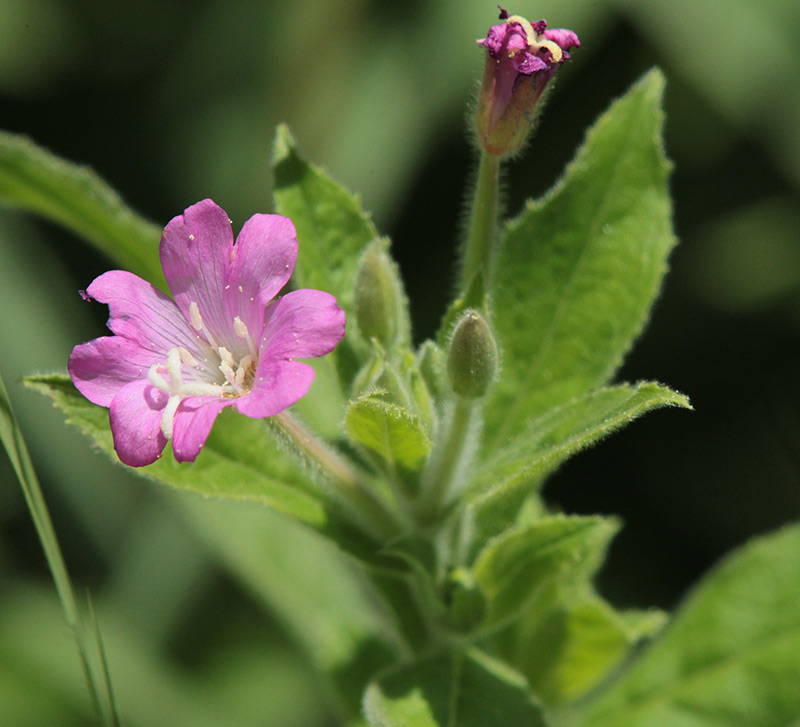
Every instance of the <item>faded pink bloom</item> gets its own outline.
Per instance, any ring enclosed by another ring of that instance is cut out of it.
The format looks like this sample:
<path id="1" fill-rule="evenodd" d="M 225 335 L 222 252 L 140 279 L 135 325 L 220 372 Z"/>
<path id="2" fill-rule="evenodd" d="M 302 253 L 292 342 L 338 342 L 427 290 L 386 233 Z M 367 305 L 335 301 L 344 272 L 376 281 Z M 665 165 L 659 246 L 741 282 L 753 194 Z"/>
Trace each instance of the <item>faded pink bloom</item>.
<path id="1" fill-rule="evenodd" d="M 550 80 L 564 61 L 570 58 L 567 48 L 580 46 L 579 39 L 573 31 L 562 29 L 547 30 L 544 19 L 533 23 L 520 16 L 511 16 L 499 5 L 502 23 L 491 27 L 485 39 L 477 40 L 488 50 L 484 76 L 478 108 L 477 125 L 481 143 L 488 153 L 499 156 L 516 152 L 522 145 L 529 129 L 536 119 L 535 109 Z"/>
<path id="2" fill-rule="evenodd" d="M 144 466 L 157 460 L 170 439 L 177 461 L 193 461 L 204 445 L 216 416 L 224 407 L 235 406 L 243 415 L 258 418 L 276 415 L 306 395 L 315 374 L 310 366 L 293 359 L 321 356 L 333 350 L 345 333 L 345 316 L 332 295 L 318 290 L 295 290 L 271 302 L 291 277 L 297 256 L 296 231 L 290 219 L 277 215 L 257 214 L 245 223 L 235 243 L 227 214 L 209 199 L 190 207 L 166 226 L 160 244 L 161 263 L 174 300 L 137 276 L 124 271 L 109 271 L 93 281 L 84 296 L 110 305 L 109 329 L 116 335 L 98 338 L 75 347 L 69 359 L 69 372 L 77 389 L 92 402 L 108 408 L 115 449 L 121 461 L 132 466 Z"/>

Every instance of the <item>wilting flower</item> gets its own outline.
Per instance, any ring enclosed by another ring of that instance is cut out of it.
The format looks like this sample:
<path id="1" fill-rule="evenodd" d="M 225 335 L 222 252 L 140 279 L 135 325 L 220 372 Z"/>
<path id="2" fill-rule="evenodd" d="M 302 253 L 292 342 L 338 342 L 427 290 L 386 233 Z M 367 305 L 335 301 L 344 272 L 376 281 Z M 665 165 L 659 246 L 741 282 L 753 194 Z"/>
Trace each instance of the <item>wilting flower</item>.
<path id="1" fill-rule="evenodd" d="M 499 156 L 515 152 L 520 148 L 530 127 L 536 119 L 536 107 L 549 82 L 562 63 L 570 58 L 567 48 L 580 46 L 579 39 L 573 31 L 562 29 L 547 30 L 545 19 L 532 23 L 520 16 L 511 16 L 500 6 L 502 23 L 491 27 L 486 38 L 476 41 L 488 50 L 484 77 L 478 106 L 477 125 L 481 143 L 488 153 Z"/>
<path id="2" fill-rule="evenodd" d="M 104 273 L 92 282 L 83 296 L 110 305 L 109 329 L 116 335 L 102 337 L 75 347 L 69 359 L 69 372 L 78 390 L 92 402 L 109 408 L 114 445 L 120 460 L 134 467 L 149 464 L 158 459 L 169 439 L 177 461 L 193 461 L 206 441 L 215 418 L 224 407 L 233 406 L 246 416 L 258 418 L 275 415 L 299 400 L 308 390 L 315 375 L 311 366 L 293 359 L 320 356 L 330 352 L 344 336 L 345 316 L 332 295 L 318 290 L 295 290 L 271 302 L 292 276 L 297 254 L 296 234 L 291 220 L 279 215 L 257 214 L 245 223 L 235 243 L 227 214 L 210 199 L 189 207 L 166 226 L 160 244 L 161 263 L 174 300 L 137 276 L 120 270 Z"/>

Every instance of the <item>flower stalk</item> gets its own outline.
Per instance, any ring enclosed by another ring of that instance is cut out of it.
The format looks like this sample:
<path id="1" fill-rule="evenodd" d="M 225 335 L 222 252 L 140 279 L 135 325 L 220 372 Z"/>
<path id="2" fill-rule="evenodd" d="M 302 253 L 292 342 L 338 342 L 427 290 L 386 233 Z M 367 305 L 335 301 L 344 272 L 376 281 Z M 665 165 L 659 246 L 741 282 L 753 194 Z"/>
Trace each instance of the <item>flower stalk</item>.
<path id="1" fill-rule="evenodd" d="M 303 455 L 321 469 L 324 473 L 336 486 L 336 492 L 340 495 L 341 499 L 357 516 L 360 524 L 367 526 L 372 534 L 384 540 L 388 540 L 400 534 L 404 528 L 397 517 L 374 492 L 365 478 L 338 453 L 310 432 L 293 416 L 287 411 L 283 411 L 270 419 Z"/>
<path id="2" fill-rule="evenodd" d="M 479 422 L 478 414 L 480 410 L 478 400 L 457 395 L 450 416 L 447 421 L 445 433 L 438 450 L 433 452 L 430 462 L 423 476 L 421 492 L 421 496 L 415 507 L 416 522 L 423 528 L 440 522 L 443 513 L 446 509 L 460 475 L 464 472 L 475 449 L 473 445 Z"/>
<path id="3" fill-rule="evenodd" d="M 478 175 L 470 211 L 467 236 L 464 246 L 459 290 L 463 296 L 476 273 L 482 270 L 486 280 L 490 279 L 495 255 L 497 226 L 499 211 L 499 176 L 500 158 L 482 150 L 480 157 Z"/>

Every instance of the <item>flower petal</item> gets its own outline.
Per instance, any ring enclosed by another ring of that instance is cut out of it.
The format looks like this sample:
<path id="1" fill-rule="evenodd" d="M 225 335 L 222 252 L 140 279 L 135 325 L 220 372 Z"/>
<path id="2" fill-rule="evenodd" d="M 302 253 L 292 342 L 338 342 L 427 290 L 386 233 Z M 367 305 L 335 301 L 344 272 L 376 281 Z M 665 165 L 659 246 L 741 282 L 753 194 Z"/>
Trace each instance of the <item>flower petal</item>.
<path id="1" fill-rule="evenodd" d="M 208 198 L 191 206 L 183 214 L 172 219 L 163 231 L 160 247 L 160 257 L 166 280 L 180 310 L 187 321 L 192 321 L 190 309 L 192 303 L 196 304 L 205 325 L 216 336 L 228 332 L 229 337 L 217 342 L 221 345 L 230 346 L 233 337 L 232 322 L 228 320 L 223 303 L 223 293 L 233 245 L 233 235 L 230 221 L 226 212 Z"/>
<path id="2" fill-rule="evenodd" d="M 257 341 L 263 325 L 265 307 L 279 292 L 292 276 L 297 256 L 297 242 L 295 228 L 290 219 L 279 215 L 256 214 L 244 224 L 234 246 L 225 285 L 225 296 L 228 318 L 231 322 L 236 316 L 240 317 Z"/>
<path id="3" fill-rule="evenodd" d="M 206 441 L 216 417 L 223 408 L 231 404 L 233 400 L 209 397 L 192 397 L 183 400 L 178 407 L 173 420 L 173 450 L 176 460 L 180 462 L 189 462 L 194 461 Z"/>
<path id="4" fill-rule="evenodd" d="M 102 274 L 88 286 L 86 293 L 90 298 L 109 305 L 108 326 L 112 332 L 136 344 L 144 349 L 165 355 L 168 350 L 176 346 L 183 346 L 192 351 L 197 350 L 197 336 L 172 300 L 152 285 L 132 273 L 116 270 Z"/>
<path id="5" fill-rule="evenodd" d="M 554 42 L 563 50 L 573 47 L 580 47 L 580 42 L 576 33 L 570 30 L 562 28 L 545 30 L 543 34 L 545 38 Z"/>
<path id="6" fill-rule="evenodd" d="M 138 344 L 120 336 L 110 336 L 98 338 L 75 347 L 69 357 L 68 370 L 75 386 L 90 401 L 101 406 L 109 407 L 116 393 L 131 381 L 147 379 L 149 369 L 155 363 L 163 363 L 163 356 L 143 348 Z"/>
<path id="7" fill-rule="evenodd" d="M 114 442 L 114 447 L 120 460 L 127 465 L 136 467 L 150 464 L 160 457 L 167 441 L 161 430 L 162 411 L 168 400 L 168 396 L 156 388 L 146 379 L 129 383 L 117 392 L 110 404 L 110 421 Z"/>
<path id="8" fill-rule="evenodd" d="M 307 393 L 313 381 L 315 373 L 312 367 L 301 362 L 263 358 L 259 362 L 253 387 L 248 394 L 233 401 L 236 407 L 243 415 L 255 418 L 274 416 L 295 403 Z"/>
<path id="9" fill-rule="evenodd" d="M 311 289 L 301 289 L 289 293 L 267 308 L 265 323 L 260 344 L 260 359 L 281 359 L 315 357 L 326 354 L 333 350 L 343 337 L 345 332 L 345 312 L 336 304 L 336 299 L 328 293 Z"/>

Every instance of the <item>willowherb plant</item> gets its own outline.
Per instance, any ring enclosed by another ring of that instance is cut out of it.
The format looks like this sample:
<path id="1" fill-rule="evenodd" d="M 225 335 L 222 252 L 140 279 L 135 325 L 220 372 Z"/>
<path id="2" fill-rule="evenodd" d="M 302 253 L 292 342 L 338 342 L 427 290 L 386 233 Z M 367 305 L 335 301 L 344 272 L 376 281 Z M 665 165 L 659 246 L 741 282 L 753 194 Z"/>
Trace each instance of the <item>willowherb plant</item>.
<path id="1" fill-rule="evenodd" d="M 614 383 L 615 372 L 648 318 L 675 243 L 667 185 L 669 169 L 661 141 L 663 76 L 654 69 L 597 120 L 558 185 L 509 220 L 499 220 L 498 188 L 502 162 L 520 152 L 538 116 L 542 97 L 580 43 L 576 34 L 501 11 L 500 20 L 480 42 L 486 65 L 475 116 L 474 135 L 480 159 L 455 292 L 436 339 L 414 345 L 405 289 L 390 246 L 352 195 L 301 156 L 287 128 L 277 129 L 273 158 L 276 215 L 254 215 L 235 241 L 228 216 L 209 199 L 195 204 L 165 226 L 159 256 L 172 298 L 159 288 L 154 234 L 93 178 L 23 141 L 7 136 L 3 149 L 27 178 L 4 198 L 68 223 L 92 238 L 103 219 L 119 236 L 112 254 L 137 270 L 107 272 L 88 286 L 84 297 L 109 305 L 111 335 L 75 346 L 67 374 L 30 376 L 25 383 L 43 392 L 102 449 L 153 479 L 203 496 L 262 503 L 315 531 L 346 555 L 363 598 L 357 615 L 328 614 L 343 645 L 334 657 L 316 642 L 304 646 L 327 680 L 342 723 L 377 727 L 535 725 L 622 727 L 800 724 L 800 613 L 791 597 L 800 576 L 800 531 L 791 528 L 747 547 L 707 579 L 666 629 L 667 615 L 654 611 L 618 611 L 595 591 L 593 579 L 620 524 L 614 518 L 553 513 L 540 495 L 544 480 L 569 457 L 653 408 L 690 406 L 686 397 L 654 382 Z M 247 542 L 249 531 L 228 508 L 222 525 L 227 537 Z M 91 198 L 92 215 L 75 219 L 61 213 L 73 197 Z M 47 202 L 29 193 L 43 178 L 50 181 Z M 304 615 L 296 614 L 295 629 L 303 642 Z"/>

